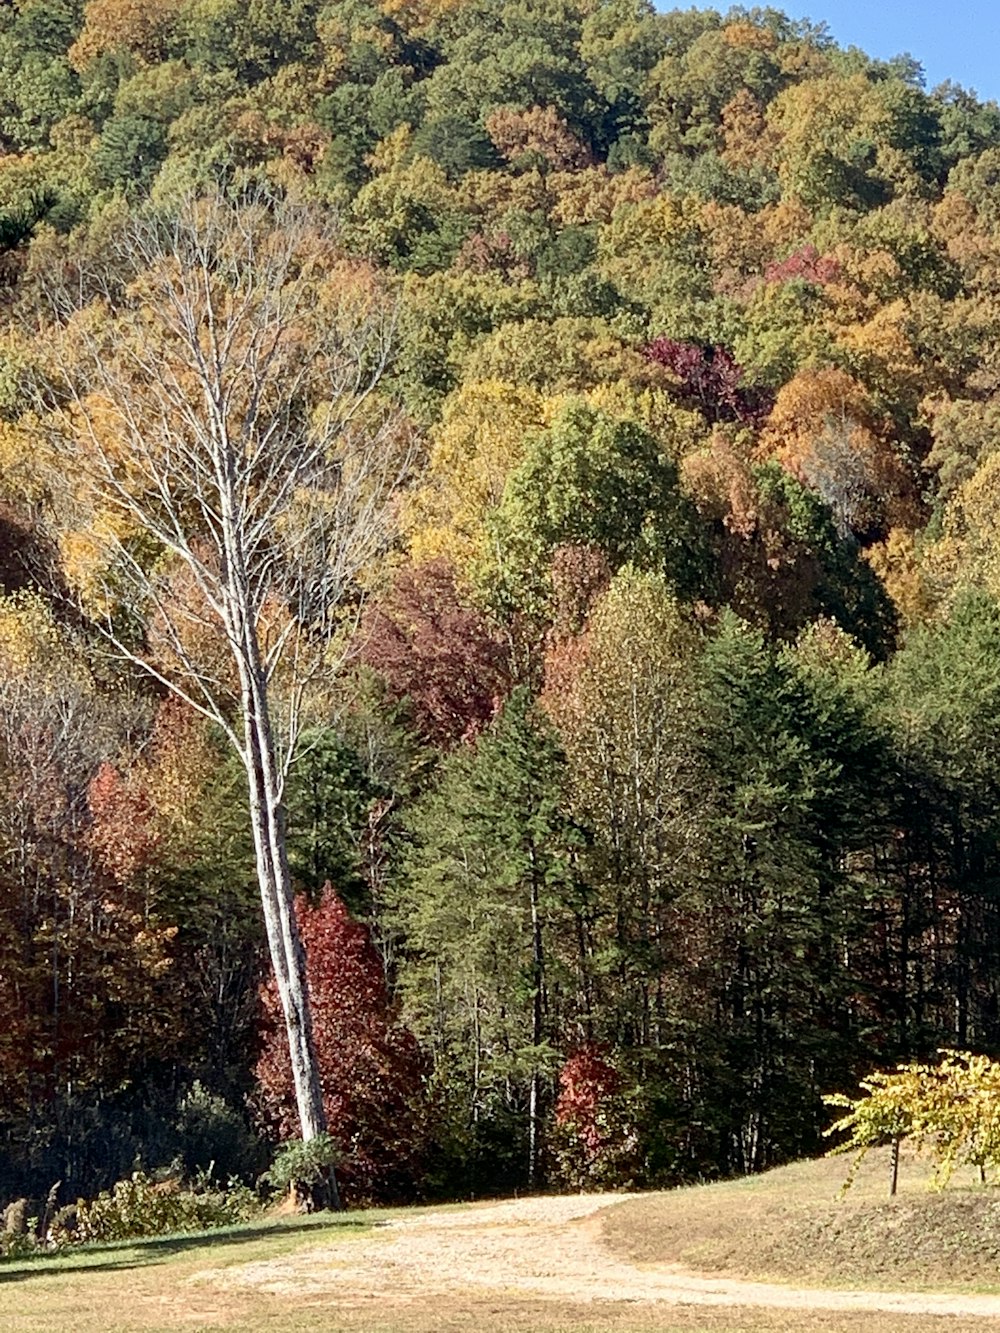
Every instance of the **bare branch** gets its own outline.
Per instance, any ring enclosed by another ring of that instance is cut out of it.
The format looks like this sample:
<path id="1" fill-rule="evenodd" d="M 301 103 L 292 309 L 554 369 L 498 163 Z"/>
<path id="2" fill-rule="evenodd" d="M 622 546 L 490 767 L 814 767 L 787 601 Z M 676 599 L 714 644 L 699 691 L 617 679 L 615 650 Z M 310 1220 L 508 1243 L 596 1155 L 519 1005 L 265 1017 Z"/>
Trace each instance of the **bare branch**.
<path id="1" fill-rule="evenodd" d="M 265 921 L 293 1048 L 307 1067 L 311 1041 L 284 844 L 283 792 L 313 686 L 335 666 L 330 650 L 343 620 L 357 617 L 364 591 L 359 575 L 378 561 L 392 540 L 398 491 L 408 476 L 414 445 L 397 409 L 375 398 L 390 361 L 397 311 L 368 271 L 345 260 L 330 220 L 307 209 L 259 198 L 238 204 L 217 196 L 185 200 L 171 217 L 151 212 L 123 222 L 104 266 L 78 264 L 48 290 L 47 364 L 36 385 L 35 420 L 50 455 L 59 514 L 73 514 L 80 529 L 107 533 L 101 629 L 116 650 L 221 728 L 245 766 Z M 142 620 L 153 616 L 162 647 L 131 642 L 115 625 L 115 604 Z M 234 692 L 213 662 L 211 645 L 224 644 L 238 683 L 240 723 L 234 722 Z M 321 1123 L 313 1085 L 297 1080 L 304 1131 Z M 174 576 L 183 570 L 200 603 L 181 596 Z"/>

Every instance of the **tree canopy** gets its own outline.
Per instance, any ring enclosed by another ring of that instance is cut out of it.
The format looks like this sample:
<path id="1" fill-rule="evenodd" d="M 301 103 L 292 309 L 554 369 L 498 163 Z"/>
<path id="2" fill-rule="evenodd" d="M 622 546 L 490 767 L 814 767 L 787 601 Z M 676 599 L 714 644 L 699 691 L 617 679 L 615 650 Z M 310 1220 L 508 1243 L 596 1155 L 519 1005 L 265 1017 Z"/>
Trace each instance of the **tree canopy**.
<path id="1" fill-rule="evenodd" d="M 326 1118 L 351 1198 L 470 1193 L 532 1183 L 667 1183 L 765 1166 L 822 1145 L 823 1095 L 943 1047 L 1000 1055 L 1000 767 L 1000 522 L 1000 108 L 953 84 L 928 89 L 914 60 L 877 60 L 771 8 L 657 10 L 649 0 L 169 0 L 26 0 L 0 8 L 0 1000 L 0 1193 L 97 1192 L 132 1166 L 170 1162 L 198 1104 L 224 1107 L 235 1172 L 256 1173 L 255 1148 Z M 284 1061 L 282 1020 L 312 1081 Z"/>

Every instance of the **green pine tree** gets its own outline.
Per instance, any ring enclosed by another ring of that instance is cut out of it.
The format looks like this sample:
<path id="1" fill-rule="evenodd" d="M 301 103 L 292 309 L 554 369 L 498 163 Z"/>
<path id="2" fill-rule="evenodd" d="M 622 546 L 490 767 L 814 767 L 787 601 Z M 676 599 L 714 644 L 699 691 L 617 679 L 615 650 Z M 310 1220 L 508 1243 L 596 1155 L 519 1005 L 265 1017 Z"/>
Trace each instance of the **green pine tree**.
<path id="1" fill-rule="evenodd" d="M 474 1159 L 492 1156 L 492 1172 L 537 1185 L 541 1172 L 541 1124 L 555 1057 L 549 1041 L 555 1032 L 561 973 L 553 948 L 574 890 L 574 852 L 581 838 L 562 810 L 565 762 L 554 736 L 525 689 L 520 687 L 474 749 L 459 750 L 444 761 L 438 785 L 415 807 L 409 821 L 414 843 L 398 894 L 397 913 L 406 938 L 400 979 L 409 1022 L 433 1052 L 438 1084 Z"/>

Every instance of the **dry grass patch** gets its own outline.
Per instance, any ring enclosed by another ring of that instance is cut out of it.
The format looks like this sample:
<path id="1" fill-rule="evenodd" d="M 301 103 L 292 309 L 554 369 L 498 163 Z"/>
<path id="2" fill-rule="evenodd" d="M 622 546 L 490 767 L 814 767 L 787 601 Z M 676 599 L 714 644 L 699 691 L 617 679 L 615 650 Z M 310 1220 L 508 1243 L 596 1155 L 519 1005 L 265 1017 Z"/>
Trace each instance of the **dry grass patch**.
<path id="1" fill-rule="evenodd" d="M 3 1332 L 48 1329 L 81 1333 L 112 1333 L 116 1330 L 148 1330 L 174 1328 L 265 1328 L 264 1318 L 255 1323 L 269 1304 L 243 1294 L 220 1293 L 191 1286 L 188 1280 L 208 1263 L 219 1268 L 300 1252 L 336 1238 L 341 1241 L 370 1234 L 375 1217 L 367 1213 L 332 1217 L 273 1219 L 198 1235 L 188 1234 L 74 1249 L 61 1254 L 0 1263 L 0 1328 Z"/>
<path id="2" fill-rule="evenodd" d="M 679 1264 L 704 1274 L 807 1285 L 902 1288 L 911 1291 L 1000 1291 L 1000 1189 L 980 1186 L 970 1176 L 956 1175 L 946 1191 L 928 1190 L 932 1170 L 926 1161 L 903 1151 L 898 1197 L 888 1200 L 888 1149 L 870 1153 L 853 1186 L 843 1198 L 838 1195 L 849 1165 L 845 1157 L 797 1163 L 758 1177 L 640 1197 L 602 1216 L 602 1236 L 616 1254 L 642 1265 Z"/>
<path id="3" fill-rule="evenodd" d="M 345 1308 L 340 1301 L 304 1301 L 252 1292 L 242 1295 L 171 1290 L 171 1268 L 160 1269 L 156 1287 L 144 1281 L 134 1290 L 129 1277 L 120 1276 L 114 1289 L 77 1283 L 62 1293 L 62 1299 L 19 1308 L 19 1298 L 0 1286 L 0 1331 L 16 1333 L 189 1333 L 193 1330 L 232 1333 L 984 1333 L 984 1320 L 825 1311 L 697 1307 L 639 1308 L 623 1302 L 583 1306 L 568 1302 L 427 1297 L 423 1300 L 396 1305 L 380 1300 L 375 1308 Z"/>
<path id="4" fill-rule="evenodd" d="M 607 1203 L 607 1197 L 535 1199 L 481 1206 L 273 1221 L 211 1234 L 99 1247 L 62 1257 L 0 1265 L 0 1333 L 58 1330 L 79 1333 L 174 1333 L 180 1330 L 240 1330 L 244 1333 L 612 1333 L 959 1333 L 978 1333 L 996 1319 L 1000 1301 L 954 1301 L 955 1316 L 929 1298 L 902 1306 L 871 1296 L 885 1311 L 859 1307 L 856 1294 L 756 1289 L 734 1283 L 688 1281 L 671 1270 L 630 1266 L 621 1252 L 647 1265 L 715 1254 L 708 1266 L 732 1276 L 766 1271 L 760 1265 L 792 1262 L 794 1245 L 818 1264 L 807 1271 L 799 1260 L 788 1279 L 801 1284 L 830 1276 L 805 1222 L 821 1223 L 827 1209 L 845 1209 L 833 1202 L 842 1164 L 804 1164 L 751 1181 Z M 919 1173 L 907 1162 L 904 1193 L 893 1214 L 902 1236 L 913 1232 L 913 1220 L 944 1201 L 919 1192 Z M 876 1197 L 877 1169 L 847 1206 L 874 1218 L 884 1206 Z M 953 1196 L 960 1204 L 990 1202 L 994 1196 L 981 1192 Z M 816 1308 L 825 1297 L 845 1308 Z M 759 1298 L 773 1304 L 749 1308 Z"/>
<path id="5" fill-rule="evenodd" d="M 985 1333 L 989 1321 L 951 1317 L 890 1315 L 873 1312 L 858 1313 L 702 1307 L 661 1308 L 639 1311 L 626 1302 L 586 1308 L 569 1304 L 554 1307 L 551 1303 L 427 1302 L 420 1306 L 380 1311 L 378 1315 L 347 1312 L 332 1307 L 310 1311 L 272 1312 L 251 1322 L 223 1326 L 244 1333 L 352 1333 Z"/>

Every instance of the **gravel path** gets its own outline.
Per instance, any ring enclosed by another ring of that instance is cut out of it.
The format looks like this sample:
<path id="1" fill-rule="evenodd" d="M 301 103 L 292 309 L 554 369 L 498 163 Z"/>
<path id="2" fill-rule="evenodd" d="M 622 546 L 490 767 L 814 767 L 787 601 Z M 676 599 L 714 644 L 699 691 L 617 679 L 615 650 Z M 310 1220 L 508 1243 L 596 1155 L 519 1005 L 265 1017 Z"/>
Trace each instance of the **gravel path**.
<path id="1" fill-rule="evenodd" d="M 676 1265 L 640 1267 L 618 1259 L 602 1242 L 599 1210 L 626 1202 L 621 1195 L 588 1195 L 524 1199 L 452 1212 L 429 1212 L 383 1224 L 370 1237 L 317 1246 L 285 1258 L 198 1273 L 191 1281 L 317 1298 L 325 1294 L 342 1299 L 366 1300 L 377 1296 L 402 1301 L 458 1293 L 469 1295 L 470 1289 L 578 1303 L 622 1302 L 887 1312 L 897 1314 L 1000 1317 L 1000 1297 L 990 1296 L 803 1288 L 698 1276 Z"/>

